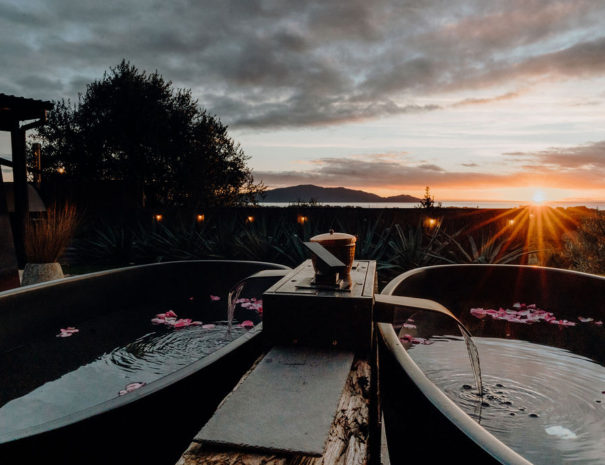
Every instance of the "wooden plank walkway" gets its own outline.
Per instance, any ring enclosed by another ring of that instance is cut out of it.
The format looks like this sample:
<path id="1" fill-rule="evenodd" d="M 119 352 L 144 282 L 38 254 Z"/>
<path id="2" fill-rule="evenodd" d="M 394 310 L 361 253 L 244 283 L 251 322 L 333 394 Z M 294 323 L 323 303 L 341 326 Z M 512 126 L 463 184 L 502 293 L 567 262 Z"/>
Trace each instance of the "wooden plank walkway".
<path id="1" fill-rule="evenodd" d="M 180 458 L 176 465 L 337 465 L 364 465 L 369 463 L 369 416 L 371 392 L 370 388 L 371 370 L 370 365 L 367 360 L 356 359 L 353 364 L 330 431 L 325 451 L 323 457 L 314 457 L 295 454 L 291 455 L 286 455 L 255 453 L 243 450 L 225 449 L 193 442 Z M 238 388 L 243 381 L 254 368 L 254 365 L 240 381 L 234 390 Z"/>

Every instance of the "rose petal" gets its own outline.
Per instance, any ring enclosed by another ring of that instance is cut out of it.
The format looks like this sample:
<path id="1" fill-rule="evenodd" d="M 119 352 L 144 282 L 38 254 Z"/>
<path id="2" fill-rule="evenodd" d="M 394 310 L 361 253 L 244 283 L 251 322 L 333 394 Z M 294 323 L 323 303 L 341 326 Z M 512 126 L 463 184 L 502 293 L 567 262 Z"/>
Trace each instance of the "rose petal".
<path id="1" fill-rule="evenodd" d="M 192 321 L 191 319 L 179 319 L 174 323 L 174 327 L 176 328 L 180 328 L 187 327 L 191 325 Z"/>
<path id="2" fill-rule="evenodd" d="M 132 382 L 134 383 L 129 383 L 125 388 L 127 392 L 131 392 L 135 390 L 140 388 L 146 384 L 145 382 Z"/>
<path id="3" fill-rule="evenodd" d="M 488 314 L 486 310 L 482 308 L 472 308 L 471 310 L 470 308 L 470 313 L 474 316 L 481 319 L 485 317 Z"/>
<path id="4" fill-rule="evenodd" d="M 210 300 L 214 301 L 218 301 L 222 298 L 218 297 L 220 296 L 210 295 Z"/>

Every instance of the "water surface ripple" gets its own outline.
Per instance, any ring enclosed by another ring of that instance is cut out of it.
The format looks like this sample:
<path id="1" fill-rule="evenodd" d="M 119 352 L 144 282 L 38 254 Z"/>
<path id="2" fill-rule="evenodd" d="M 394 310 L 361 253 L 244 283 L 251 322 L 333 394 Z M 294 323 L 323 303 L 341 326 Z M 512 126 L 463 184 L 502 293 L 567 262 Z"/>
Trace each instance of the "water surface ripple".
<path id="1" fill-rule="evenodd" d="M 415 346 L 409 350 L 409 354 L 430 379 L 485 428 L 513 449 L 537 465 L 580 464 L 604 464 L 605 458 L 605 367 L 589 359 L 563 349 L 517 340 L 477 337 L 473 337 L 481 356 L 484 394 L 481 399 L 473 385 L 473 376 L 468 367 L 468 357 L 463 339 L 455 336 L 432 337 L 433 344 Z"/>

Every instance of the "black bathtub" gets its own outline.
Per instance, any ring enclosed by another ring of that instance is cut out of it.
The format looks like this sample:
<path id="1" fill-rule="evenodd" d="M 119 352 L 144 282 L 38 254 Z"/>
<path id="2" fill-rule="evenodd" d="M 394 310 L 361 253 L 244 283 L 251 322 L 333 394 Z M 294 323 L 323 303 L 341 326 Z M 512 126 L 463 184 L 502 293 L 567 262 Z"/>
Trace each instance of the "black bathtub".
<path id="1" fill-rule="evenodd" d="M 430 381 L 405 350 L 391 324 L 378 323 L 378 332 L 380 393 L 389 454 L 392 464 L 410 463 L 417 460 L 427 463 L 443 463 L 456 460 L 474 464 L 500 463 L 518 465 L 530 463 L 491 434 L 471 418 Z M 389 283 L 381 293 L 391 295 L 399 295 L 434 300 L 447 307 L 456 316 L 470 304 L 475 306 L 488 305 L 498 300 L 509 302 L 539 302 L 545 307 L 556 310 L 561 318 L 572 318 L 577 314 L 565 313 L 580 306 L 591 310 L 586 314 L 596 319 L 605 319 L 605 277 L 563 270 L 536 267 L 505 265 L 447 265 L 415 269 L 401 275 Z"/>
<path id="2" fill-rule="evenodd" d="M 173 464 L 222 399 L 232 388 L 262 350 L 260 336 L 262 324 L 206 357 L 142 387 L 137 390 L 51 422 L 33 427 L 0 444 L 0 463 L 123 464 Z M 6 354 L 14 353 L 30 339 L 64 326 L 66 321 L 76 326 L 87 319 L 118 308 L 141 307 L 159 308 L 162 304 L 170 305 L 175 296 L 190 296 L 191 300 L 208 298 L 209 294 L 224 296 L 235 283 L 261 270 L 288 270 L 285 266 L 259 262 L 223 261 L 187 261 L 138 266 L 90 274 L 17 289 L 0 293 L 0 350 Z M 278 278 L 269 277 L 252 283 L 249 287 L 260 286 L 255 293 L 260 293 Z M 221 307 L 215 315 L 207 315 L 207 321 L 225 318 L 226 307 Z M 72 359 L 80 354 L 70 354 Z"/>

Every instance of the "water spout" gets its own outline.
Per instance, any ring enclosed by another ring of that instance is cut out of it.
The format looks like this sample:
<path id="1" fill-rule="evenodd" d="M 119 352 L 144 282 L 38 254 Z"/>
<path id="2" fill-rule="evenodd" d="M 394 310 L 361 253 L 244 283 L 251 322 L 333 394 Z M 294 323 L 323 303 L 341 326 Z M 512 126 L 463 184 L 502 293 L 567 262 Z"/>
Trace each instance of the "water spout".
<path id="1" fill-rule="evenodd" d="M 374 321 L 379 322 L 388 322 L 390 323 L 403 322 L 409 317 L 411 312 L 425 311 L 439 313 L 444 315 L 451 319 L 455 320 L 464 338 L 466 345 L 477 389 L 480 396 L 483 396 L 483 389 L 479 357 L 477 348 L 472 340 L 472 336 L 470 332 L 456 316 L 444 306 L 432 300 L 401 296 L 397 296 L 381 294 L 374 294 Z"/>
<path id="2" fill-rule="evenodd" d="M 232 324 L 234 316 L 235 308 L 241 292 L 244 286 L 244 281 L 241 281 L 229 291 L 227 300 L 228 310 L 227 314 L 228 324 L 228 332 L 230 333 L 232 328 Z"/>

